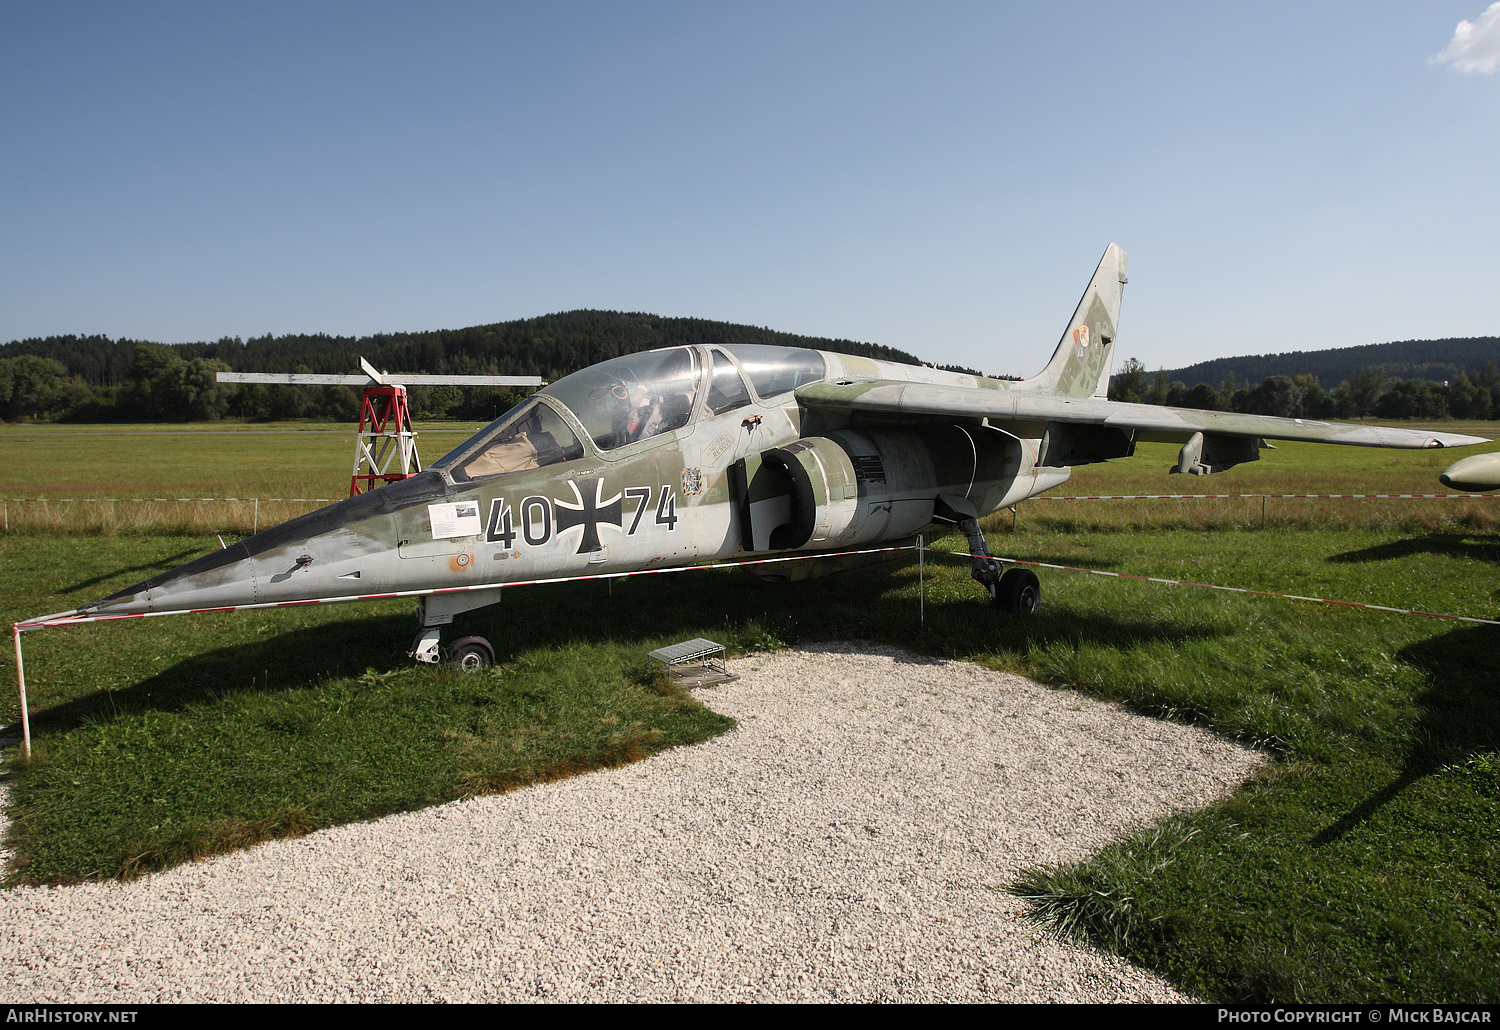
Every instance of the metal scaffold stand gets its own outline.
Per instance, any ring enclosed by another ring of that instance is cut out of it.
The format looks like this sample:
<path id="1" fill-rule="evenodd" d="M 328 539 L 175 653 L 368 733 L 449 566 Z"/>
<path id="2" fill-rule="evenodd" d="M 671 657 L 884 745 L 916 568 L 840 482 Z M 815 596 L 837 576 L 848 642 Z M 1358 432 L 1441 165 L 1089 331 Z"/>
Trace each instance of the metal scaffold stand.
<path id="1" fill-rule="evenodd" d="M 360 357 L 361 375 L 335 375 L 308 373 L 253 373 L 219 372 L 218 382 L 282 385 L 343 385 L 364 387 L 350 486 L 350 497 L 417 474 L 422 470 L 405 387 L 413 385 L 436 386 L 539 387 L 546 384 L 536 376 L 390 374 L 378 371 L 366 360 Z"/>
<path id="2" fill-rule="evenodd" d="M 360 424 L 356 440 L 349 496 L 354 496 L 384 484 L 405 479 L 421 470 L 405 387 L 400 385 L 366 387 L 362 398 Z"/>

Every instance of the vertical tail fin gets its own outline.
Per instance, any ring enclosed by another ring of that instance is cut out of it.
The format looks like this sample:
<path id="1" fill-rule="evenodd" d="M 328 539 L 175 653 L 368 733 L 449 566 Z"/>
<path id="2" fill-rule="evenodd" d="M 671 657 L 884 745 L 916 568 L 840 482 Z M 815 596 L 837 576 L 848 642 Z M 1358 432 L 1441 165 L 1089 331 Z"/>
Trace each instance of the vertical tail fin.
<path id="1" fill-rule="evenodd" d="M 1111 370 L 1123 286 L 1126 282 L 1127 255 L 1113 242 L 1106 250 L 1049 363 L 1036 377 L 1015 385 L 1018 389 L 1069 397 L 1106 397 Z"/>

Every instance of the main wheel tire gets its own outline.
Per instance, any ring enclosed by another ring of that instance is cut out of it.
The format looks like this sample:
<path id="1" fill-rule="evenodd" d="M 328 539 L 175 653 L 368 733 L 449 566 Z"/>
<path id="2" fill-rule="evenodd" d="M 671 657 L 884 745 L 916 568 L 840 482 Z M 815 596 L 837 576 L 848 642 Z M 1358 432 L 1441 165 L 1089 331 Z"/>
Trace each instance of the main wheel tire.
<path id="1" fill-rule="evenodd" d="M 1030 614 L 1039 609 L 1041 593 L 1039 579 L 1028 569 L 1012 568 L 1003 575 L 997 587 L 994 603 L 997 608 L 1006 611 Z"/>
<path id="2" fill-rule="evenodd" d="M 464 672 L 474 672 L 492 667 L 495 663 L 493 648 L 485 638 L 478 636 L 468 636 L 456 639 L 449 648 L 450 663 L 454 668 Z"/>

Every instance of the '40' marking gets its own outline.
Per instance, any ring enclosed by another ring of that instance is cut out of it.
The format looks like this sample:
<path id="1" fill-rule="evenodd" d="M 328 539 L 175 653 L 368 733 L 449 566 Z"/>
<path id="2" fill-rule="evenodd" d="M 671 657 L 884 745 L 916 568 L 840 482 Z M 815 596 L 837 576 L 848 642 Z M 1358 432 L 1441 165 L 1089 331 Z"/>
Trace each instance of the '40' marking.
<path id="1" fill-rule="evenodd" d="M 637 501 L 628 529 L 624 529 L 622 495 L 618 494 L 604 502 L 602 479 L 583 479 L 569 482 L 575 496 L 570 502 L 538 495 L 526 496 L 515 509 L 503 498 L 494 498 L 491 503 L 485 538 L 487 542 L 498 543 L 505 549 L 513 548 L 517 536 L 516 521 L 521 521 L 520 534 L 528 545 L 539 546 L 570 528 L 582 527 L 577 555 L 603 550 L 597 529 L 601 524 L 623 529 L 627 536 L 635 535 L 650 504 L 652 489 L 644 487 L 626 488 L 623 497 Z M 678 522 L 676 490 L 672 485 L 662 485 L 655 509 L 654 523 L 674 532 Z"/>

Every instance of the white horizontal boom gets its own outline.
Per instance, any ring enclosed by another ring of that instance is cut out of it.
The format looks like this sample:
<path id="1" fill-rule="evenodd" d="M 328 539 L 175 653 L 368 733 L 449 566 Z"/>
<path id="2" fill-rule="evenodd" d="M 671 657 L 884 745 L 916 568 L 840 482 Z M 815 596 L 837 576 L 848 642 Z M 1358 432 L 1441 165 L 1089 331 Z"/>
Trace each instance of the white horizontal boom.
<path id="1" fill-rule="evenodd" d="M 380 382 L 376 383 L 369 376 L 302 373 L 260 373 L 218 372 L 217 382 L 287 385 L 344 385 L 360 387 L 372 385 L 437 386 L 441 385 L 464 386 L 498 386 L 540 387 L 546 383 L 538 376 L 382 374 Z"/>

